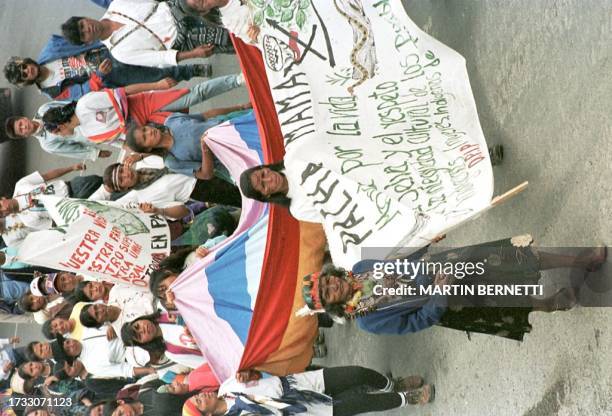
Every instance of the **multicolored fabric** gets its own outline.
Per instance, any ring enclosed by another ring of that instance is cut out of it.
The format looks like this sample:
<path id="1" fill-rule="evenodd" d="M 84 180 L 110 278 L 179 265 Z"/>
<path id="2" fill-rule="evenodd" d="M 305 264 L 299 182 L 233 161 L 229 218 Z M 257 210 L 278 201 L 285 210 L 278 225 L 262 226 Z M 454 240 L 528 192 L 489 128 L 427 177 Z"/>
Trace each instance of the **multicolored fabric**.
<path id="1" fill-rule="evenodd" d="M 312 341 L 316 335 L 316 318 L 295 318 L 295 311 L 304 305 L 301 293 L 301 277 L 321 268 L 326 240 L 319 224 L 301 224 L 291 217 L 285 208 L 274 206 L 243 198 L 241 217 L 236 231 L 203 259 L 180 275 L 172 286 L 176 299 L 176 304 L 217 378 L 222 381 L 232 377 L 239 368 L 255 368 L 281 375 L 302 371 L 309 364 L 312 354 Z M 235 181 L 249 167 L 280 160 L 283 156 L 282 139 L 277 117 L 268 117 L 274 110 L 259 51 L 235 42 L 248 84 L 257 119 L 256 125 L 251 118 L 238 117 L 208 131 L 208 144 L 212 151 L 227 168 Z"/>

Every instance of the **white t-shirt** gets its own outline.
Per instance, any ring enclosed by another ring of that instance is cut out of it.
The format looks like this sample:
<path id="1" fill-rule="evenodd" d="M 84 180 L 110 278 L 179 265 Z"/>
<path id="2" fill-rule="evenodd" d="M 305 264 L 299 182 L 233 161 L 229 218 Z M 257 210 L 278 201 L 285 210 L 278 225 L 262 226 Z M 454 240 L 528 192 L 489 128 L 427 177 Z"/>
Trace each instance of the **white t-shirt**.
<path id="1" fill-rule="evenodd" d="M 233 377 L 220 384 L 218 395 L 220 397 L 227 395 L 226 402 L 229 410 L 233 406 L 235 401 L 232 399 L 233 393 L 242 393 L 248 395 L 259 396 L 263 396 L 267 398 L 277 399 L 283 397 L 283 388 L 279 377 L 274 377 L 264 378 L 246 383 L 240 383 Z M 323 374 L 323 370 L 316 370 L 290 375 L 287 378 L 291 387 L 300 390 L 306 390 L 322 394 L 325 392 L 325 387 Z M 313 403 L 303 403 L 307 408 L 305 415 L 314 416 L 332 416 L 333 412 L 333 408 L 330 401 L 329 403 L 311 402 Z M 273 415 L 282 415 L 278 409 L 272 407 L 264 406 L 271 411 Z"/>
<path id="2" fill-rule="evenodd" d="M 62 197 L 69 197 L 69 191 L 66 182 L 59 180 L 52 181 L 47 183 L 39 172 L 36 171 L 31 174 L 24 177 L 16 183 L 13 198 L 17 199 L 22 210 L 17 214 L 21 222 L 28 227 L 38 230 L 45 230 L 51 228 L 52 224 L 52 220 L 44 207 L 34 207 L 28 208 L 28 197 L 36 198 L 37 195 L 54 195 Z"/>
<path id="3" fill-rule="evenodd" d="M 120 338 L 116 338 L 110 341 L 106 340 L 106 330 L 99 330 L 98 334 L 94 330 L 88 329 L 87 333 L 84 333 L 82 340 L 82 351 L 79 358 L 88 372 L 97 377 L 105 378 L 120 377 L 124 377 L 128 378 L 133 376 L 134 366 L 126 361 L 126 349 Z"/>
<path id="4" fill-rule="evenodd" d="M 20 218 L 19 214 L 12 214 L 4 218 L 4 229 L 2 233 L 2 238 L 8 247 L 18 248 L 23 242 L 29 233 L 34 232 L 38 230 L 25 225 Z"/>
<path id="5" fill-rule="evenodd" d="M 0 380 L 5 380 L 11 375 L 11 371 L 4 373 L 3 366 L 8 362 L 12 362 L 10 358 L 9 354 L 7 350 L 8 348 L 12 348 L 9 342 L 9 338 L 0 338 Z"/>
<path id="6" fill-rule="evenodd" d="M 172 48 L 177 36 L 177 26 L 169 7 L 166 3 L 158 3 L 152 0 L 114 0 L 111 4 L 102 18 L 123 24 L 123 26 L 112 33 L 110 37 L 102 41 L 107 47 L 115 59 L 127 64 L 156 67 L 165 67 L 177 65 L 176 55 L 178 51 Z M 120 13 L 133 19 L 145 25 L 149 30 L 142 27 L 125 17 L 114 13 Z M 154 7 L 157 7 L 155 13 L 148 18 L 146 22 L 144 21 Z M 132 31 L 127 37 L 123 36 Z M 150 33 L 150 29 L 155 35 Z"/>
<path id="7" fill-rule="evenodd" d="M 121 130 L 125 127 L 125 121 L 123 115 L 126 111 L 121 106 L 121 99 L 118 94 L 118 90 L 103 90 L 88 93 L 79 99 L 76 106 L 75 113 L 79 121 L 79 133 L 91 140 L 98 143 L 108 143 L 118 140 L 124 140 L 125 136 Z M 109 137 L 101 140 L 99 137 L 105 135 Z M 119 108 L 120 115 L 116 110 L 115 106 Z M 112 92 L 112 98 L 108 91 Z"/>
<path id="8" fill-rule="evenodd" d="M 140 190 L 133 190 L 115 201 L 120 204 L 141 203 L 149 202 L 158 208 L 165 208 L 182 204 L 188 201 L 195 187 L 197 179 L 191 176 L 180 174 L 167 173 L 145 188 Z M 141 161 L 137 162 L 134 166 L 136 170 L 145 168 L 158 169 L 163 169 L 164 167 L 162 158 L 158 156 L 150 156 Z M 111 194 L 102 186 L 93 194 L 87 199 L 94 200 L 110 200 Z"/>
<path id="9" fill-rule="evenodd" d="M 200 349 L 193 339 L 193 338 L 184 333 L 184 327 L 181 325 L 161 323 L 159 325 L 161 329 L 163 337 L 165 341 L 175 345 L 193 349 Z M 178 364 L 194 369 L 206 363 L 207 361 L 205 357 L 201 355 L 186 353 L 174 353 L 166 350 L 165 354 L 170 360 Z"/>
<path id="10" fill-rule="evenodd" d="M 121 334 L 121 328 L 125 322 L 129 322 L 141 316 L 152 314 L 155 310 L 154 305 L 155 299 L 151 293 L 122 285 L 116 285 L 110 290 L 107 305 L 112 306 L 119 307 L 121 312 L 118 318 L 111 325 L 118 336 Z"/>
<path id="11" fill-rule="evenodd" d="M 89 75 L 96 70 L 95 61 L 89 63 L 86 57 L 86 53 L 74 56 L 69 56 L 64 58 L 51 61 L 43 65 L 50 72 L 47 78 L 39 84 L 41 88 L 44 88 L 56 86 L 66 79 L 79 77 L 85 75 Z"/>
<path id="12" fill-rule="evenodd" d="M 180 174 L 165 174 L 143 190 L 133 190 L 116 201 L 120 203 L 128 203 L 132 202 L 141 203 L 149 202 L 158 208 L 165 208 L 182 204 L 188 201 L 196 185 L 196 178 Z"/>
<path id="13" fill-rule="evenodd" d="M 41 325 L 45 323 L 50 317 L 49 310 L 58 305 L 62 303 L 65 299 L 61 296 L 48 303 L 44 309 L 38 311 L 33 313 L 34 320 Z"/>

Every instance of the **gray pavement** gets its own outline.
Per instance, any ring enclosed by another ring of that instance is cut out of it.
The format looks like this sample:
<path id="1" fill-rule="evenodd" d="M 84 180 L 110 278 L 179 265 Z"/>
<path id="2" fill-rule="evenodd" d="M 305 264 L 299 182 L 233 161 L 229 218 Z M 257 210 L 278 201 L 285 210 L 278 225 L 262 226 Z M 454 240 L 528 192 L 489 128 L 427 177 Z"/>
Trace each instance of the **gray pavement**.
<path id="1" fill-rule="evenodd" d="M 611 241 L 612 211 L 609 156 L 612 152 L 612 125 L 609 118 L 612 65 L 612 0 L 405 0 L 407 12 L 420 27 L 465 56 L 484 132 L 489 144 L 502 143 L 507 153 L 503 166 L 495 168 L 496 193 L 500 193 L 527 179 L 530 183 L 528 191 L 449 235 L 446 244 L 466 245 L 530 232 L 542 246 L 593 245 Z M 409 408 L 387 414 L 486 416 L 612 415 L 609 393 L 612 386 L 612 319 L 610 309 L 578 308 L 569 312 L 532 315 L 533 332 L 522 343 L 481 335 L 472 335 L 471 340 L 463 333 L 438 327 L 400 338 L 362 334 L 350 325 L 326 330 L 329 352 L 324 365 L 361 364 L 400 375 L 419 373 L 437 385 L 436 403 L 420 408 Z M 4 0 L 0 6 L 1 61 L 13 54 L 36 55 L 46 39 L 69 14 L 101 15 L 101 11 L 84 0 Z M 30 146 L 28 168 L 57 166 L 65 161 L 51 158 Z M 32 89 L 23 92 L 20 105 L 30 115 L 44 100 Z M 232 61 L 222 57 L 219 66 L 226 74 L 237 69 Z M 544 280 L 552 287 L 567 277 L 549 273 Z M 241 98 L 233 95 L 212 103 L 220 106 Z M 22 30 L 26 27 L 33 28 L 28 37 Z"/>

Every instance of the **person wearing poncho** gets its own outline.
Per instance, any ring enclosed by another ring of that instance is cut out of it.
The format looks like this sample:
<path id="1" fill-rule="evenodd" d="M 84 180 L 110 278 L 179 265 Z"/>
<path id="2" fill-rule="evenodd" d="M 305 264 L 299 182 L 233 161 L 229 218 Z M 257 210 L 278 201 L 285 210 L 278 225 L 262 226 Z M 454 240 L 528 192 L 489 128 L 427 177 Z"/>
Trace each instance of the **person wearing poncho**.
<path id="1" fill-rule="evenodd" d="M 529 234 L 508 239 L 455 249 L 423 258 L 422 252 L 405 259 L 413 264 L 419 262 L 458 264 L 484 262 L 484 274 L 478 275 L 473 273 L 460 279 L 441 272 L 429 274 L 421 272 L 409 276 L 385 272 L 381 279 L 373 270 L 375 261 L 358 262 L 351 271 L 327 265 L 320 273 L 310 274 L 304 278 L 303 296 L 307 306 L 297 314 L 308 314 L 327 312 L 339 318 L 355 319 L 359 328 L 371 333 L 400 335 L 419 331 L 435 325 L 466 331 L 499 336 L 520 341 L 531 328 L 528 314 L 533 311 L 549 312 L 570 309 L 576 304 L 575 291 L 571 288 L 564 288 L 551 297 L 544 299 L 533 298 L 527 295 L 507 297 L 501 296 L 444 295 L 442 290 L 431 290 L 431 294 L 418 288 L 428 286 L 489 285 L 537 285 L 540 277 L 540 270 L 569 267 L 596 271 L 606 259 L 606 248 L 600 248 L 576 255 L 558 255 L 544 252 L 531 246 L 532 239 Z M 415 295 L 404 295 L 408 290 L 402 290 L 400 295 L 390 295 L 382 288 L 400 288 L 400 286 L 413 287 Z M 382 285 L 381 290 L 373 290 L 376 285 Z"/>

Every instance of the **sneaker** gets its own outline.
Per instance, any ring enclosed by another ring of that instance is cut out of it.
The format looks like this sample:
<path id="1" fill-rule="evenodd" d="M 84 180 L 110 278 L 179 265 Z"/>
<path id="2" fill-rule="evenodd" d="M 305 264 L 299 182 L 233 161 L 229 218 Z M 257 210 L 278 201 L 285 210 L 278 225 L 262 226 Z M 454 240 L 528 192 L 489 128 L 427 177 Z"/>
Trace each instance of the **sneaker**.
<path id="1" fill-rule="evenodd" d="M 198 77 L 211 78 L 212 76 L 212 65 L 210 64 L 196 64 L 194 65 L 193 66 L 193 75 L 194 77 Z"/>
<path id="2" fill-rule="evenodd" d="M 242 86 L 246 84 L 245 78 L 243 73 L 239 73 L 236 79 L 236 81 L 238 86 Z"/>

